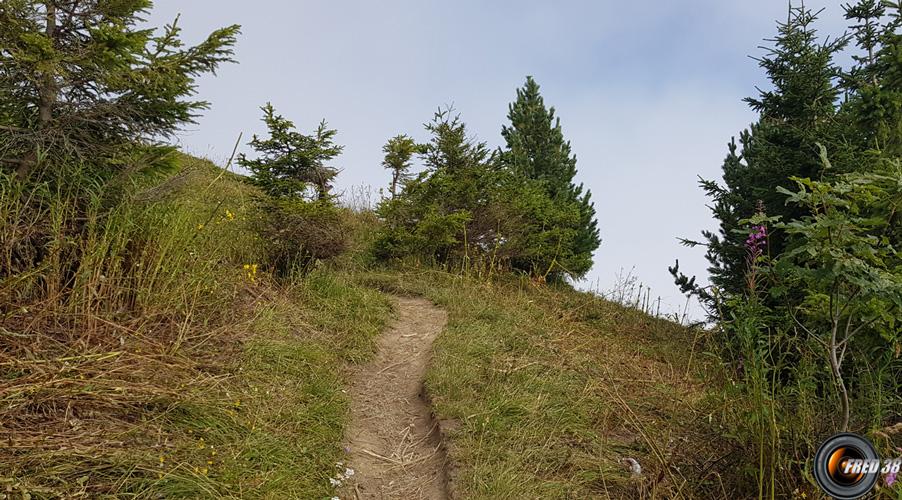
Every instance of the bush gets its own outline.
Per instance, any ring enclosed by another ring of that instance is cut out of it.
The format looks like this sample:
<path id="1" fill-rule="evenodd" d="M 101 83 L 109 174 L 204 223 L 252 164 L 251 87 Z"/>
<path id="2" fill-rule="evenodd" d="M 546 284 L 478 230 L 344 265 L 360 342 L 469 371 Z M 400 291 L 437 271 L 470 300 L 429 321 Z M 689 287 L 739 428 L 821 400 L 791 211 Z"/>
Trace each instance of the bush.
<path id="1" fill-rule="evenodd" d="M 276 199 L 268 198 L 259 202 L 263 205 L 259 211 L 261 219 L 257 225 L 258 234 L 264 242 L 267 256 L 267 262 L 274 274 L 281 276 L 290 276 L 296 273 L 305 274 L 311 270 L 317 261 L 335 258 L 344 252 L 349 244 L 346 217 L 343 209 L 337 207 L 327 200 L 309 202 L 299 199 Z"/>

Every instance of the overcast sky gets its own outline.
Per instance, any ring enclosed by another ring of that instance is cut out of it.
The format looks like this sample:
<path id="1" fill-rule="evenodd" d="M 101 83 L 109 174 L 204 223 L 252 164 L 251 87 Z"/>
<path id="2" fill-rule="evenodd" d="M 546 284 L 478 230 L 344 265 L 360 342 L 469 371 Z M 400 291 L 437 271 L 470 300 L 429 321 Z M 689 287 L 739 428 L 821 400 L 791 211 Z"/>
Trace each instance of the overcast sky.
<path id="1" fill-rule="evenodd" d="M 634 274 L 664 300 L 662 310 L 682 309 L 684 302 L 666 270 L 678 257 L 685 272 L 705 276 L 703 249 L 682 249 L 676 237 L 696 237 L 701 229 L 714 227 L 696 176 L 718 179 L 728 140 L 756 118 L 741 100 L 767 83 L 752 56 L 762 55 L 761 44 L 775 33 L 775 20 L 787 18 L 786 0 L 674 0 L 651 2 L 597 1 L 420 1 L 157 0 L 149 22 L 159 25 L 180 14 L 185 39 L 195 44 L 213 29 L 235 23 L 243 26 L 235 56 L 240 64 L 223 66 L 216 77 L 203 77 L 198 94 L 213 106 L 179 138 L 184 150 L 224 164 L 239 134 L 263 133 L 259 107 L 268 101 L 307 133 L 323 118 L 339 131 L 338 140 L 346 149 L 335 165 L 343 170 L 335 184 L 340 192 L 356 185 L 387 186 L 390 176 L 380 165 L 385 139 L 403 132 L 425 142 L 423 126 L 438 106 L 453 103 L 472 133 L 493 146 L 499 145 L 508 105 L 527 75 L 535 76 L 547 104 L 554 106 L 578 160 L 578 179 L 592 191 L 603 241 L 584 287 L 611 289 L 621 268 Z M 822 34 L 838 34 L 844 29 L 840 1 L 808 0 L 809 7 L 826 7 L 819 25 Z"/>

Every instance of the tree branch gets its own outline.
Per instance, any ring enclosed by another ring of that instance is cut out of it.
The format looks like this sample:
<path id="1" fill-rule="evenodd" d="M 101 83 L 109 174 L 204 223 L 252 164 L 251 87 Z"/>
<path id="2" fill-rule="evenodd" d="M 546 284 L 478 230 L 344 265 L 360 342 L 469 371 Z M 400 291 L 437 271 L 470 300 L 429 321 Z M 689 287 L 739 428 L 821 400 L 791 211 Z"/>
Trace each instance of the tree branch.
<path id="1" fill-rule="evenodd" d="M 30 130 L 23 128 L 12 126 L 10 126 L 0 125 L 0 130 L 3 130 L 11 132 L 22 133 L 27 133 L 31 132 Z"/>

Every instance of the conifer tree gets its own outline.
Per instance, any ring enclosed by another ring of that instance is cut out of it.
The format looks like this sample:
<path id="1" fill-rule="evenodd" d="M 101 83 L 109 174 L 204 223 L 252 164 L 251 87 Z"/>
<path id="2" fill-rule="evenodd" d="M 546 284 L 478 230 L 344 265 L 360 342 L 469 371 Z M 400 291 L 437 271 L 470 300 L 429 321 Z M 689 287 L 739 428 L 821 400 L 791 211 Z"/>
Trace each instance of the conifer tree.
<path id="1" fill-rule="evenodd" d="M 431 135 L 430 141 L 418 148 L 427 170 L 405 184 L 396 197 L 382 201 L 376 212 L 387 222 L 376 243 L 376 254 L 381 258 L 391 258 L 415 255 L 447 264 L 451 259 L 466 258 L 471 246 L 474 253 L 491 246 L 496 240 L 495 222 L 491 217 L 491 209 L 498 193 L 496 173 L 493 167 L 493 158 L 485 143 L 469 137 L 465 124 L 451 107 L 437 110 L 425 128 Z"/>
<path id="2" fill-rule="evenodd" d="M 406 135 L 402 134 L 389 139 L 387 143 L 383 146 L 383 151 L 385 155 L 383 162 L 383 166 L 392 171 L 392 178 L 390 188 L 392 198 L 396 197 L 398 187 L 410 178 L 409 170 L 412 164 L 412 158 L 415 153 L 421 152 L 425 152 L 424 148 L 416 143 L 413 139 Z"/>
<path id="3" fill-rule="evenodd" d="M 583 192 L 583 184 L 575 185 L 576 157 L 572 154 L 570 143 L 564 139 L 562 129 L 553 107 L 546 108 L 538 85 L 532 77 L 528 76 L 523 87 L 517 90 L 517 98 L 509 107 L 510 125 L 503 126 L 502 135 L 507 145 L 499 154 L 500 163 L 516 177 L 540 186 L 558 209 L 564 211 L 573 206 L 579 215 L 569 226 L 576 233 L 564 243 L 557 252 L 566 274 L 576 277 L 584 275 L 590 269 L 592 252 L 601 244 L 590 191 Z M 561 228 L 545 224 L 541 231 L 554 231 Z"/>
<path id="4" fill-rule="evenodd" d="M 848 43 L 845 37 L 822 43 L 813 27 L 818 15 L 805 7 L 790 7 L 789 20 L 778 24 L 778 34 L 772 41 L 774 45 L 759 61 L 773 88 L 745 100 L 759 115 L 758 121 L 740 135 L 738 144 L 733 140 L 723 164 L 723 183 L 702 179 L 701 186 L 714 201 L 712 212 L 720 225 L 718 233 L 704 232 L 711 282 L 727 294 L 739 294 L 744 287 L 746 234 L 743 222 L 759 212 L 789 220 L 804 217 L 806 208 L 785 203 L 785 198 L 776 188 L 791 186 L 790 177 L 821 178 L 824 171 L 818 152 L 818 144 L 824 145 L 831 153 L 837 166 L 853 169 L 853 162 L 845 161 L 849 152 L 836 121 L 838 96 L 841 92 L 835 80 L 841 73 L 832 58 Z M 788 243 L 783 234 L 775 234 L 769 240 L 769 253 L 775 257 L 785 250 Z M 670 270 L 684 290 L 692 288 L 690 281 L 675 267 Z M 686 240 L 686 244 L 695 245 L 700 243 Z"/>
<path id="5" fill-rule="evenodd" d="M 846 6 L 846 19 L 856 22 L 852 27 L 852 35 L 860 53 L 852 56 L 855 64 L 843 77 L 844 86 L 850 95 L 848 102 L 844 106 L 844 116 L 858 132 L 859 147 L 896 156 L 902 155 L 902 65 L 899 61 L 902 54 L 902 34 L 898 33 L 902 25 L 902 2 L 891 2 L 872 0 L 859 0 L 857 4 Z"/>
<path id="6" fill-rule="evenodd" d="M 249 144 L 260 156 L 255 159 L 249 159 L 243 153 L 238 156 L 238 164 L 251 171 L 254 181 L 273 197 L 300 198 L 309 197 L 321 200 L 328 198 L 331 188 L 331 182 L 338 173 L 337 169 L 325 164 L 342 153 L 343 146 L 335 144 L 333 140 L 338 131 L 329 128 L 323 119 L 312 136 L 297 131 L 291 121 L 277 114 L 270 102 L 261 108 L 264 113 L 263 120 L 268 129 L 269 137 L 264 139 L 254 135 Z"/>
<path id="7" fill-rule="evenodd" d="M 490 154 L 485 142 L 475 140 L 468 136 L 466 125 L 461 119 L 459 114 L 450 106 L 436 111 L 431 122 L 424 125 L 425 129 L 432 135 L 429 142 L 422 147 L 424 160 L 428 167 L 436 171 L 457 172 L 478 169 L 486 164 Z"/>
<path id="8" fill-rule="evenodd" d="M 842 123 L 856 133 L 853 137 L 860 152 L 856 164 L 860 166 L 859 170 L 880 175 L 892 175 L 902 156 L 902 32 L 902 2 L 893 2 L 870 0 L 859 0 L 858 4 L 846 6 L 846 18 L 857 23 L 852 26 L 852 33 L 860 53 L 853 56 L 856 64 L 844 76 L 843 81 L 850 95 L 841 110 Z M 902 215 L 897 210 L 887 210 L 891 223 L 885 235 L 892 246 L 899 249 L 902 245 Z"/>
<path id="9" fill-rule="evenodd" d="M 440 109 L 434 114 L 433 121 L 424 126 L 431 135 L 430 141 L 423 146 L 423 161 L 437 179 L 443 177 L 442 188 L 446 190 L 443 203 L 448 211 L 471 208 L 485 201 L 486 187 L 483 181 L 492 164 L 490 151 L 485 142 L 476 140 L 468 136 L 466 126 L 454 109 L 450 108 Z"/>
<path id="10" fill-rule="evenodd" d="M 15 169 L 21 178 L 47 163 L 88 162 L 95 166 L 122 167 L 123 159 L 137 148 L 147 150 L 161 138 L 169 137 L 209 105 L 205 101 L 192 100 L 197 76 L 214 71 L 223 62 L 231 61 L 232 51 L 239 29 L 237 25 L 217 30 L 197 46 L 186 48 L 181 40 L 177 20 L 158 33 L 138 26 L 153 5 L 150 0 L 3 0 L 0 4 L 0 167 Z"/>
<path id="11" fill-rule="evenodd" d="M 569 142 L 564 140 L 559 118 L 556 118 L 554 108 L 547 109 L 539 92 L 540 87 L 529 75 L 523 88 L 517 89 L 517 98 L 509 107 L 508 118 L 511 124 L 502 127 L 502 134 L 507 146 L 502 155 L 503 162 L 519 175 L 542 182 L 551 197 L 565 196 L 576 189 L 571 183 L 576 173 L 576 158 L 572 155 Z"/>

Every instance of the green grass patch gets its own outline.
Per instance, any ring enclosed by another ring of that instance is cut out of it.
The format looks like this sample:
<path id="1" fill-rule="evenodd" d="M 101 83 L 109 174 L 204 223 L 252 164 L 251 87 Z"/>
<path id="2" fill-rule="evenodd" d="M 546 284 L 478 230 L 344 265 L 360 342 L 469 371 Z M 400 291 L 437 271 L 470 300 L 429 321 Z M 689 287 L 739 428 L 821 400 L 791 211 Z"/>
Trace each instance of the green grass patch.
<path id="1" fill-rule="evenodd" d="M 156 481 L 146 486 L 146 493 L 171 497 L 300 498 L 326 498 L 334 493 L 329 481 L 344 453 L 340 446 L 347 418 L 348 402 L 343 390 L 342 368 L 347 360 L 363 360 L 373 351 L 372 339 L 382 328 L 391 311 L 389 302 L 378 292 L 356 286 L 335 276 L 315 275 L 301 285 L 260 302 L 258 313 L 249 328 L 253 335 L 247 340 L 235 369 L 235 376 L 220 388 L 218 400 L 199 395 L 195 400 L 208 401 L 208 405 L 174 413 L 178 418 L 170 420 L 168 427 L 178 429 L 181 440 L 177 461 Z"/>

